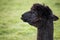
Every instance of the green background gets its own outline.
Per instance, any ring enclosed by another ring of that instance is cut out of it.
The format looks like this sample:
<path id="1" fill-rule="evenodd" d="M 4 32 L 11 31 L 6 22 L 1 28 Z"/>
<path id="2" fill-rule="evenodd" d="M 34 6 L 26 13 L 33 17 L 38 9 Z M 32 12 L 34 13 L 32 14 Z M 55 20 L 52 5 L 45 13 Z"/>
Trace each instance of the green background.
<path id="1" fill-rule="evenodd" d="M 24 22 L 20 19 L 22 14 L 27 11 L 30 10 L 31 6 L 35 3 L 39 3 L 47 5 L 51 8 L 54 14 L 60 18 L 60 13 L 59 15 L 60 11 L 60 0 L 0 0 L 0 40 L 36 40 L 37 36 L 37 28 L 36 28 L 32 26 L 27 23 Z M 56 21 L 54 21 L 54 40 L 60 40 L 60 20 Z"/>

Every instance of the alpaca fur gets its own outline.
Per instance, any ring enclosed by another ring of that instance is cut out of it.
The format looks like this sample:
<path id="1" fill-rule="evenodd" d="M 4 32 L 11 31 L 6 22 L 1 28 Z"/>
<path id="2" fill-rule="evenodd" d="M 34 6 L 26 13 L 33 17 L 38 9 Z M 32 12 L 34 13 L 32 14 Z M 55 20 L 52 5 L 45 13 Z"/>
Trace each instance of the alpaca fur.
<path id="1" fill-rule="evenodd" d="M 31 25 L 37 27 L 38 32 L 37 35 L 37 40 L 53 40 L 53 29 L 54 29 L 53 25 L 53 21 L 59 20 L 58 19 L 58 17 L 54 15 L 52 11 L 48 6 L 42 5 L 38 3 L 34 4 L 33 5 L 31 8 L 32 9 L 28 11 L 23 14 L 21 18 L 24 22 L 27 22 Z"/>

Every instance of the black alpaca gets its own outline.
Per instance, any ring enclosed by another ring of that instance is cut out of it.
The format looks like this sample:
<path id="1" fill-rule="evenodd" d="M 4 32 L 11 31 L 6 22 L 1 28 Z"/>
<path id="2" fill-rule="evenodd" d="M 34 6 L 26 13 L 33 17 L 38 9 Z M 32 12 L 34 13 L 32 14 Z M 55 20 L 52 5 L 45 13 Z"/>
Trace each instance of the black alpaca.
<path id="1" fill-rule="evenodd" d="M 24 13 L 21 18 L 24 22 L 28 22 L 29 24 L 34 26 L 37 27 L 38 32 L 37 35 L 37 40 L 53 40 L 53 34 L 54 30 L 53 21 L 59 20 L 58 19 L 58 17 L 54 15 L 53 14 L 51 10 L 48 6 L 42 5 L 38 3 L 34 4 L 32 5 L 34 6 L 32 6 L 30 11 Z"/>

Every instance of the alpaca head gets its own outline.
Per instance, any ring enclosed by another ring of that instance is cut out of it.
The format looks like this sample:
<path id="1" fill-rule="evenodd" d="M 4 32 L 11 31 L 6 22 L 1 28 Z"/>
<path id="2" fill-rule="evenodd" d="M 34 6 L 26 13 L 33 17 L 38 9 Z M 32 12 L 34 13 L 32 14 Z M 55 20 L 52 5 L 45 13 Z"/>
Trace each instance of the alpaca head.
<path id="1" fill-rule="evenodd" d="M 50 20 L 55 21 L 59 18 L 57 16 L 53 15 L 53 14 L 50 8 L 47 6 L 42 5 L 38 3 L 34 4 L 33 3 L 33 7 L 32 5 L 31 10 L 24 13 L 21 18 L 24 22 L 27 22 L 31 25 L 35 26 L 42 25 L 45 21 Z"/>

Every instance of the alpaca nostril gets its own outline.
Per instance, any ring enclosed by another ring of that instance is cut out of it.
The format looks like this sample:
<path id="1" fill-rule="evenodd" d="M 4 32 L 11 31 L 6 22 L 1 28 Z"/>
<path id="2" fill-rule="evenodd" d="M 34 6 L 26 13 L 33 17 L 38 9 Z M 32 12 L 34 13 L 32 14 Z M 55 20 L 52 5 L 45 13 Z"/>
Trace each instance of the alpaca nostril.
<path id="1" fill-rule="evenodd" d="M 21 19 L 24 20 L 24 15 L 22 15 Z"/>

